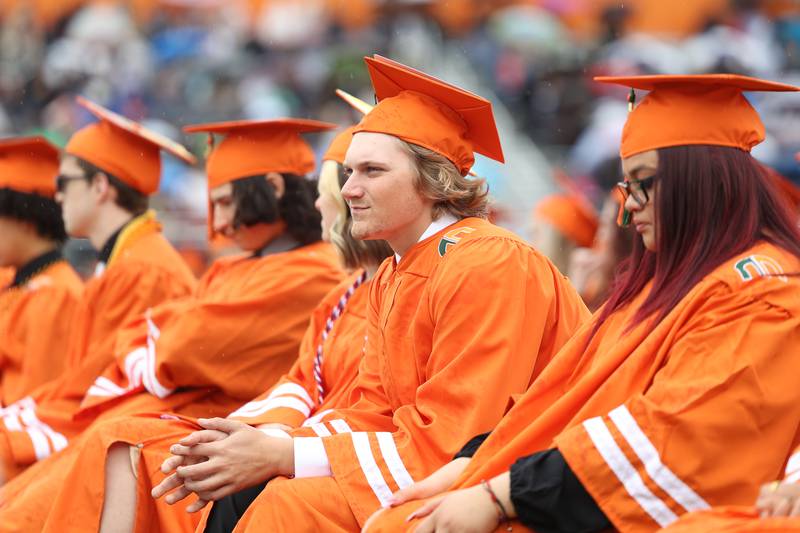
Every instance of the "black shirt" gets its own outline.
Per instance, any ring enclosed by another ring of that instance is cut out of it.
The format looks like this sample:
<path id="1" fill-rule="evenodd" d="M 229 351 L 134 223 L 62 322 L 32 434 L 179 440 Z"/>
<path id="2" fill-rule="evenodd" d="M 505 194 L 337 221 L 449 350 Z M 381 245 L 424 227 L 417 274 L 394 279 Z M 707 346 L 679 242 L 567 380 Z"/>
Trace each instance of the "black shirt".
<path id="1" fill-rule="evenodd" d="M 577 478 L 558 449 L 554 448 L 518 459 L 510 468 L 510 497 L 521 523 L 539 533 L 586 533 L 606 530 L 613 526 Z M 455 457 L 472 457 L 490 434 L 486 433 L 471 439 Z"/>
<path id="2" fill-rule="evenodd" d="M 46 268 L 62 259 L 62 254 L 60 249 L 56 248 L 37 257 L 27 263 L 18 269 L 12 282 L 10 287 L 19 287 L 23 285 L 38 273 Z"/>

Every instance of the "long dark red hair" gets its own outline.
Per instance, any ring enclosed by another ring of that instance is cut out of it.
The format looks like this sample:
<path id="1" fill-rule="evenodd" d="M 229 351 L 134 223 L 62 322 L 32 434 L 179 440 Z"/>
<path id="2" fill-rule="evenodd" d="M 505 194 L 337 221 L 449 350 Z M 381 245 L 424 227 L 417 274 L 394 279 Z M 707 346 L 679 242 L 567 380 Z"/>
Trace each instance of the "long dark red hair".
<path id="1" fill-rule="evenodd" d="M 655 327 L 697 283 L 721 264 L 750 248 L 760 241 L 766 241 L 800 258 L 800 232 L 797 225 L 797 214 L 782 197 L 773 180 L 768 178 L 764 169 L 750 154 L 735 148 L 716 146 L 694 145 L 658 149 L 657 192 L 654 198 L 658 253 L 647 251 L 640 235 L 636 234 L 632 254 L 620 266 L 608 300 L 595 322 L 592 336 L 609 316 L 629 303 L 652 279 L 652 289 L 633 317 L 629 328 L 652 316 Z"/>

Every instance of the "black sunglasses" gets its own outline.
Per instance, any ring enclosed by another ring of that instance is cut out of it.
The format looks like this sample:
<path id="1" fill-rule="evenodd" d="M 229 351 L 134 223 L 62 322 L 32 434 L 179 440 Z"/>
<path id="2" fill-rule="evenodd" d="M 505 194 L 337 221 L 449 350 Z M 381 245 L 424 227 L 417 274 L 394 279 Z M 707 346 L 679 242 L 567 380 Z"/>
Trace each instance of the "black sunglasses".
<path id="1" fill-rule="evenodd" d="M 631 195 L 640 207 L 644 207 L 650 200 L 648 192 L 652 187 L 657 176 L 655 175 L 639 180 L 628 180 L 617 183 L 617 187 L 621 190 L 625 198 Z"/>
<path id="2" fill-rule="evenodd" d="M 58 175 L 55 180 L 56 189 L 58 193 L 63 193 L 65 189 L 68 182 L 76 180 L 84 180 L 87 178 L 84 176 L 72 176 Z"/>

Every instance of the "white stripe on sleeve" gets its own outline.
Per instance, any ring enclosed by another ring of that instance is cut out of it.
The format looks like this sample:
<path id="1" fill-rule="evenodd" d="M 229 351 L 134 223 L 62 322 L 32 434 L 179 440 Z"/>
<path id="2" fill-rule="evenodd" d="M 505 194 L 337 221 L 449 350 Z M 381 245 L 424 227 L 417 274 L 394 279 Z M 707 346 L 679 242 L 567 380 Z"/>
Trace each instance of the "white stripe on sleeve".
<path id="1" fill-rule="evenodd" d="M 306 390 L 301 386 L 296 383 L 288 382 L 278 386 L 269 394 L 268 398 L 274 398 L 279 396 L 292 395 L 297 396 L 304 400 L 310 408 L 314 406 L 314 402 Z"/>
<path id="2" fill-rule="evenodd" d="M 662 461 L 656 448 L 641 429 L 632 415 L 625 405 L 621 405 L 610 412 L 609 416 L 643 464 L 646 471 L 656 484 L 688 512 L 702 510 L 710 508 L 709 504 L 690 487 L 673 473 Z"/>
<path id="3" fill-rule="evenodd" d="M 373 456 L 369 442 L 368 434 L 363 432 L 356 432 L 351 434 L 357 458 L 362 471 L 369 485 L 380 503 L 381 507 L 388 507 L 391 500 L 392 493 L 383 476 Z"/>
<path id="4" fill-rule="evenodd" d="M 586 420 L 582 424 L 597 450 L 627 491 L 649 516 L 662 527 L 665 527 L 677 519 L 677 515 L 657 496 L 648 489 L 636 469 L 628 460 L 613 438 L 601 416 Z"/>
<path id="5" fill-rule="evenodd" d="M 406 488 L 414 483 L 414 482 L 402 461 L 391 433 L 385 432 L 378 432 L 376 435 L 381 453 L 396 483 L 400 489 Z"/>
<path id="6" fill-rule="evenodd" d="M 320 437 L 327 437 L 332 435 L 330 431 L 327 428 L 324 423 L 319 423 L 317 424 L 313 424 L 309 427 Z"/>
<path id="7" fill-rule="evenodd" d="M 348 424 L 342 419 L 336 419 L 329 422 L 329 423 L 337 433 L 352 433 L 352 431 Z"/>

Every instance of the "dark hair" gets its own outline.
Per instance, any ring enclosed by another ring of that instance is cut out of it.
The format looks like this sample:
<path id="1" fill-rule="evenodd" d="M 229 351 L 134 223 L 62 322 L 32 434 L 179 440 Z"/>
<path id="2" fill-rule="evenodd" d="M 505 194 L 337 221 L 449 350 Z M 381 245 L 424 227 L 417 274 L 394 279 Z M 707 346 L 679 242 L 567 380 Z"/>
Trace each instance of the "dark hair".
<path id="1" fill-rule="evenodd" d="M 232 194 L 236 207 L 234 226 L 250 226 L 260 223 L 272 223 L 282 219 L 287 225 L 287 232 L 301 244 L 308 244 L 321 240 L 321 216 L 314 206 L 316 198 L 316 183 L 298 175 L 287 173 L 282 173 L 285 185 L 283 196 L 278 200 L 273 186 L 261 175 L 234 180 L 232 184 Z"/>
<path id="2" fill-rule="evenodd" d="M 63 223 L 61 206 L 50 198 L 33 193 L 26 193 L 7 188 L 0 188 L 0 216 L 7 217 L 32 224 L 40 237 L 60 243 L 66 242 L 67 236 Z"/>
<path id="3" fill-rule="evenodd" d="M 658 149 L 659 159 L 657 175 L 658 193 L 655 197 L 655 210 L 658 254 L 646 250 L 640 235 L 636 235 L 631 256 L 621 266 L 607 303 L 595 323 L 592 336 L 610 315 L 630 302 L 652 279 L 652 289 L 633 318 L 629 328 L 654 314 L 657 325 L 699 281 L 720 265 L 763 240 L 800 258 L 800 232 L 796 225 L 794 214 L 782 198 L 772 179 L 768 179 L 762 167 L 750 154 L 736 148 L 717 146 L 696 145 Z"/>
<path id="4" fill-rule="evenodd" d="M 83 170 L 88 181 L 93 180 L 96 175 L 100 173 L 104 174 L 107 178 L 110 186 L 116 190 L 116 205 L 135 216 L 143 214 L 149 208 L 149 197 L 121 180 L 111 173 L 81 158 L 76 157 L 78 166 Z"/>

